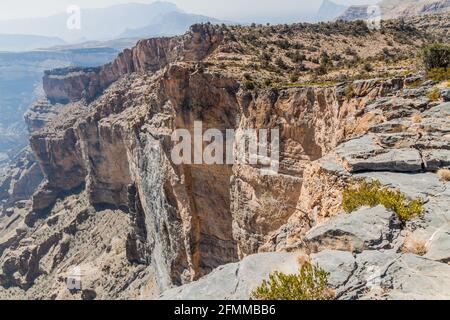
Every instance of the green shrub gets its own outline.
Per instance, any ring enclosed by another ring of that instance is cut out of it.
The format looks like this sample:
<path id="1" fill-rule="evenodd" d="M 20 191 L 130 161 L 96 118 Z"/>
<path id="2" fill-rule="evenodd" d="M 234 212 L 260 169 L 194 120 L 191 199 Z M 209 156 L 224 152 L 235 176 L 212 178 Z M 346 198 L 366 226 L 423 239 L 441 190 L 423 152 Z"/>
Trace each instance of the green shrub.
<path id="1" fill-rule="evenodd" d="M 265 53 L 262 53 L 261 57 L 263 61 L 272 61 L 272 56 L 267 52 L 263 52 Z"/>
<path id="2" fill-rule="evenodd" d="M 392 190 L 386 187 L 382 187 L 380 181 L 370 182 L 366 182 L 364 181 L 359 183 L 358 188 L 349 188 L 344 190 L 342 207 L 347 213 L 351 213 L 364 206 L 374 207 L 378 205 L 382 205 L 388 209 L 393 210 L 403 222 L 410 220 L 424 213 L 423 202 L 421 199 L 416 199 L 411 201 L 407 200 L 407 196 L 399 190 Z"/>
<path id="3" fill-rule="evenodd" d="M 427 72 L 427 77 L 435 81 L 442 81 L 450 79 L 450 68 L 433 68 Z"/>
<path id="4" fill-rule="evenodd" d="M 264 280 L 260 287 L 255 290 L 252 295 L 252 299 L 261 300 L 330 300 L 334 298 L 332 291 L 328 287 L 328 280 L 329 274 L 319 267 L 310 263 L 305 263 L 300 269 L 300 273 L 297 275 L 288 275 L 278 272 L 271 274 L 268 281 Z"/>
<path id="5" fill-rule="evenodd" d="M 279 57 L 279 58 L 276 59 L 275 63 L 279 68 L 283 69 L 287 69 L 288 67 L 288 66 L 284 61 L 283 59 Z"/>
<path id="6" fill-rule="evenodd" d="M 328 69 L 326 65 L 322 65 L 322 63 L 320 66 L 314 69 L 315 74 L 318 76 L 322 76 L 327 74 L 328 73 Z"/>
<path id="7" fill-rule="evenodd" d="M 298 73 L 294 72 L 295 73 L 290 74 L 289 79 L 291 83 L 294 83 L 298 81 L 300 75 Z"/>
<path id="8" fill-rule="evenodd" d="M 347 100 L 351 100 L 356 95 L 355 92 L 354 86 L 351 84 L 347 86 L 345 90 L 345 95 Z"/>
<path id="9" fill-rule="evenodd" d="M 291 51 L 287 53 L 286 56 L 292 60 L 292 62 L 297 64 L 303 62 L 305 59 L 306 61 L 306 56 L 298 51 Z"/>
<path id="10" fill-rule="evenodd" d="M 442 44 L 433 44 L 424 47 L 422 51 L 423 62 L 425 67 L 427 71 L 438 68 L 450 68 L 450 46 Z"/>
<path id="11" fill-rule="evenodd" d="M 367 72 L 372 72 L 374 69 L 371 63 L 368 62 L 363 65 L 363 70 L 365 70 Z"/>
<path id="12" fill-rule="evenodd" d="M 256 87 L 255 83 L 252 81 L 245 81 L 244 85 L 245 89 L 250 91 L 255 89 Z"/>
<path id="13" fill-rule="evenodd" d="M 441 99 L 441 94 L 439 89 L 438 88 L 434 88 L 428 92 L 427 97 L 430 101 L 437 101 Z"/>

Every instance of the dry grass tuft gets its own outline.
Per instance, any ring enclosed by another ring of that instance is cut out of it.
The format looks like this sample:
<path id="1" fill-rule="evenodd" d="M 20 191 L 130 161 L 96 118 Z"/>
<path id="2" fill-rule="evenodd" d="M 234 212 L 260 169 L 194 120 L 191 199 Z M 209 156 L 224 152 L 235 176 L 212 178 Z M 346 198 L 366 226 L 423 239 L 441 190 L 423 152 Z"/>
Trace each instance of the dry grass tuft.
<path id="1" fill-rule="evenodd" d="M 411 119 L 412 122 L 417 124 L 422 122 L 423 120 L 423 116 L 418 114 L 416 114 L 412 116 Z"/>
<path id="2" fill-rule="evenodd" d="M 427 97 L 430 101 L 434 102 L 439 101 L 442 97 L 439 89 L 437 88 L 433 88 L 432 90 L 428 92 Z"/>
<path id="3" fill-rule="evenodd" d="M 428 251 L 427 246 L 427 242 L 424 240 L 420 239 L 416 239 L 411 235 L 406 238 L 406 239 L 401 250 L 404 253 L 410 253 L 415 254 L 420 256 L 424 256 L 427 252 Z"/>
<path id="4" fill-rule="evenodd" d="M 438 175 L 440 179 L 441 180 L 447 182 L 449 182 L 450 180 L 450 170 L 448 169 L 441 169 L 438 171 Z"/>

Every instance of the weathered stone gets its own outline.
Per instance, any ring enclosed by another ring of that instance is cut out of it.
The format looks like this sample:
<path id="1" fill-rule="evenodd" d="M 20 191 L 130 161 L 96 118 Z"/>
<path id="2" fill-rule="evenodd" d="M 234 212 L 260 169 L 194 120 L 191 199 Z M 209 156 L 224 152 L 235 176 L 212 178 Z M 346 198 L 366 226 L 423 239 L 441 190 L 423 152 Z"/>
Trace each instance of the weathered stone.
<path id="1" fill-rule="evenodd" d="M 2 176 L 0 176 L 0 212 L 4 211 L 16 205 L 21 201 L 29 200 L 43 180 L 44 178 L 41 170 L 34 156 L 29 148 L 24 148 L 16 157 L 8 168 L 6 168 Z"/>
<path id="2" fill-rule="evenodd" d="M 401 256 L 392 263 L 387 270 L 382 285 L 385 283 L 390 289 L 387 294 L 386 298 L 390 299 L 415 300 L 446 300 L 450 299 L 450 267 L 448 264 L 431 261 L 411 254 L 406 254 Z"/>
<path id="3" fill-rule="evenodd" d="M 432 150 L 427 150 L 422 152 L 422 155 L 425 162 L 425 167 L 427 170 L 434 171 L 439 169 L 442 168 L 450 167 L 450 150 L 436 149 Z"/>
<path id="4" fill-rule="evenodd" d="M 428 111 L 424 112 L 425 115 L 435 117 L 438 119 L 442 117 L 445 117 L 450 116 L 450 102 L 445 102 L 447 103 L 440 104 L 429 109 Z"/>
<path id="5" fill-rule="evenodd" d="M 444 225 L 433 233 L 427 243 L 426 242 L 427 248 L 427 252 L 424 257 L 428 259 L 442 262 L 446 263 L 450 262 L 450 225 L 448 222 L 447 225 Z"/>
<path id="6" fill-rule="evenodd" d="M 32 298 L 91 298 L 94 292 L 70 292 L 64 284 L 72 265 L 83 267 L 83 288 L 93 289 L 97 298 L 119 298 L 154 297 L 172 286 L 186 285 L 170 291 L 171 297 L 247 299 L 252 289 L 278 267 L 289 273 L 297 272 L 296 254 L 273 254 L 246 257 L 252 253 L 305 249 L 305 234 L 323 230 L 311 242 L 324 266 L 334 272 L 329 277 L 340 298 L 367 298 L 367 277 L 374 273 L 370 265 L 379 266 L 399 257 L 398 249 L 403 239 L 396 216 L 383 208 L 361 209 L 358 215 L 342 215 L 342 191 L 358 177 L 378 177 L 388 186 L 400 186 L 408 196 L 418 194 L 426 200 L 424 216 L 407 224 L 407 228 L 424 230 L 427 235 L 447 217 L 447 186 L 433 174 L 401 174 L 396 171 L 414 172 L 423 170 L 421 153 L 434 149 L 447 150 L 450 132 L 445 104 L 437 106 L 424 97 L 402 98 L 404 78 L 362 80 L 354 84 L 354 92 L 346 92 L 350 85 L 289 87 L 275 90 L 257 89 L 248 92 L 235 68 L 223 68 L 215 62 L 238 61 L 244 54 L 238 42 L 222 40 L 235 31 L 211 25 L 198 25 L 181 37 L 144 40 L 131 50 L 126 50 L 112 63 L 96 69 L 62 69 L 48 72 L 43 82 L 50 106 L 33 107 L 30 113 L 31 144 L 47 181 L 34 195 L 31 210 L 27 205 L 15 206 L 11 217 L 0 217 L 0 277 L 3 284 Z M 239 132 L 249 128 L 280 129 L 281 150 L 278 173 L 270 175 L 258 165 L 176 165 L 171 156 L 174 144 L 170 137 L 175 129 L 187 130 L 192 134 L 194 121 L 202 121 L 205 129 L 234 129 Z M 439 248 L 432 240 L 429 251 L 437 257 L 446 255 L 446 242 Z M 1 180 L 1 189 L 11 189 L 11 181 Z M 55 101 L 72 102 L 62 107 Z M 351 251 L 330 251 L 328 247 Z"/>
<path id="7" fill-rule="evenodd" d="M 357 255 L 356 259 L 349 255 L 339 251 L 324 251 L 313 256 L 314 261 L 331 274 L 330 283 L 335 290 L 338 299 L 374 299 L 378 300 L 395 299 L 410 299 L 414 300 L 429 299 L 449 299 L 450 295 L 449 285 L 450 281 L 450 265 L 433 261 L 411 254 L 404 254 L 391 251 L 383 251 L 369 250 Z"/>
<path id="8" fill-rule="evenodd" d="M 90 102 L 109 86 L 123 76 L 135 72 L 156 71 L 165 67 L 168 63 L 180 60 L 191 61 L 200 61 L 223 41 L 223 34 L 213 27 L 201 24 L 192 26 L 189 32 L 183 36 L 170 38 L 166 37 L 141 40 L 131 49 L 126 49 L 112 62 L 102 67 L 94 68 L 84 68 L 72 67 L 47 71 L 43 79 L 43 85 L 47 98 L 53 103 L 57 102 L 64 103 L 73 102 L 84 99 Z"/>
<path id="9" fill-rule="evenodd" d="M 354 139 L 344 143 L 337 147 L 337 153 L 352 172 L 371 171 L 415 172 L 422 171 L 422 159 L 420 154 L 417 150 L 409 148 L 393 149 L 385 149 L 375 143 L 374 136 L 368 135 L 360 138 Z"/>
<path id="10" fill-rule="evenodd" d="M 443 89 L 445 90 L 441 90 L 441 94 L 445 102 L 450 102 L 450 89 Z"/>
<path id="11" fill-rule="evenodd" d="M 251 294 L 264 280 L 268 279 L 270 273 L 277 271 L 289 274 L 296 274 L 299 270 L 298 254 L 280 253 L 265 253 L 249 256 L 238 263 L 230 264 L 220 267 L 207 276 L 193 283 L 166 291 L 158 298 L 162 300 L 247 300 L 251 298 Z"/>
<path id="12" fill-rule="evenodd" d="M 351 214 L 342 214 L 325 223 L 318 226 L 309 231 L 305 238 L 308 245 L 313 251 L 318 252 L 325 249 L 336 250 L 341 250 L 355 252 L 361 252 L 368 249 L 388 249 L 392 248 L 395 239 L 400 235 L 401 224 L 394 212 L 388 210 L 381 206 L 373 208 L 363 208 Z"/>
<path id="13" fill-rule="evenodd" d="M 404 97 L 413 98 L 426 96 L 429 89 L 428 87 L 418 87 L 420 88 L 408 89 L 403 90 L 403 95 Z"/>
<path id="14" fill-rule="evenodd" d="M 328 278 L 329 284 L 334 290 L 338 290 L 346 284 L 350 279 L 357 268 L 357 265 L 354 257 L 352 253 L 347 251 L 342 251 L 324 250 L 311 256 L 312 262 L 320 267 L 330 274 Z M 339 294 L 339 291 L 335 293 Z"/>
<path id="15" fill-rule="evenodd" d="M 400 190 L 409 197 L 413 199 L 418 197 L 427 200 L 430 196 L 435 196 L 445 191 L 445 187 L 444 183 L 440 181 L 436 173 L 428 173 L 412 174 L 388 172 L 368 172 L 354 175 L 359 178 L 366 178 L 380 181 L 383 185 Z"/>

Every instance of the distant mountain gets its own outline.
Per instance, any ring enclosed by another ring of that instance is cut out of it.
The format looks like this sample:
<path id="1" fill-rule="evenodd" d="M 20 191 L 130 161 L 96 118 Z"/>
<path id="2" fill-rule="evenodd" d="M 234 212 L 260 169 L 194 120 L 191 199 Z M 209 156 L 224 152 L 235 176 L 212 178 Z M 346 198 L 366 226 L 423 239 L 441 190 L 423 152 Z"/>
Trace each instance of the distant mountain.
<path id="1" fill-rule="evenodd" d="M 62 45 L 66 43 L 65 41 L 59 38 L 55 37 L 50 37 L 30 35 L 18 35 L 4 34 L 0 34 L 0 51 L 27 51 L 51 46 Z"/>
<path id="2" fill-rule="evenodd" d="M 89 41 L 73 44 L 68 44 L 52 46 L 47 48 L 48 51 L 68 51 L 72 50 L 74 51 L 87 49 L 91 50 L 98 49 L 103 49 L 108 48 L 117 50 L 120 52 L 125 49 L 133 47 L 138 41 L 142 39 L 142 37 L 133 37 L 129 38 L 121 38 L 109 40 L 101 41 Z"/>
<path id="3" fill-rule="evenodd" d="M 334 20 L 345 12 L 348 8 L 348 6 L 337 4 L 329 0 L 323 0 L 322 4 L 318 11 L 317 16 L 317 20 L 320 21 L 330 21 Z"/>
<path id="4" fill-rule="evenodd" d="M 120 37 L 123 38 L 145 38 L 157 36 L 172 36 L 182 34 L 192 25 L 198 23 L 204 23 L 209 22 L 217 24 L 218 23 L 224 23 L 226 22 L 217 19 L 205 16 L 174 11 L 160 16 L 156 18 L 149 24 L 143 28 L 131 29 L 126 30 Z"/>
<path id="5" fill-rule="evenodd" d="M 389 19 L 401 17 L 441 13 L 450 11 L 450 0 L 382 0 L 379 5 L 383 19 Z M 367 12 L 368 6 L 352 6 L 346 10 L 339 18 L 345 20 L 351 20 L 366 19 L 368 15 Z"/>
<path id="6" fill-rule="evenodd" d="M 42 78 L 45 70 L 61 67 L 76 66 L 82 66 L 93 67 L 102 65 L 114 59 L 121 50 L 122 44 L 127 45 L 121 42 L 114 43 L 118 48 L 106 47 L 109 43 L 105 43 L 102 47 L 90 47 L 86 44 L 80 47 L 72 46 L 66 46 L 59 49 L 24 52 L 0 52 L 0 172 L 2 164 L 28 144 L 28 136 L 23 116 L 25 112 L 34 99 L 43 94 L 42 87 Z"/>
<path id="7" fill-rule="evenodd" d="M 67 26 L 67 21 L 71 15 L 66 13 L 59 14 L 41 18 L 21 19 L 0 21 L 0 30 L 7 30 L 11 34 L 28 34 L 45 36 L 58 37 L 70 42 L 77 42 L 93 40 L 107 40 L 117 38 L 128 29 L 133 29 L 144 28 L 154 21 L 159 20 L 161 16 L 173 12 L 182 12 L 175 4 L 167 2 L 154 2 L 150 4 L 133 3 L 117 5 L 105 8 L 89 9 L 82 9 L 81 14 L 81 28 L 78 30 L 70 30 Z"/>

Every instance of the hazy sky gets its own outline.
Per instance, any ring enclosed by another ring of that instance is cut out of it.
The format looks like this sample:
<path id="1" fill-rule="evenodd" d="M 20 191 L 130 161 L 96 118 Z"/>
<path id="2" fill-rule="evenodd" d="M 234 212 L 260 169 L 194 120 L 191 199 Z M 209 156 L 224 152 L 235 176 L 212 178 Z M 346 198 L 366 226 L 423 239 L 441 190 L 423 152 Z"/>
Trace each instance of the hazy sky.
<path id="1" fill-rule="evenodd" d="M 171 2 L 175 3 L 182 9 L 188 12 L 206 15 L 223 19 L 238 20 L 248 17 L 269 16 L 279 17 L 296 13 L 305 12 L 310 12 L 317 9 L 321 5 L 321 0 L 217 0 L 172 0 Z M 116 4 L 133 2 L 150 3 L 154 0 L 0 0 L 0 20 L 27 17 L 46 16 L 58 13 L 64 12 L 69 5 L 77 5 L 83 8 L 104 7 Z M 379 0 L 334 0 L 334 2 L 344 4 L 358 4 L 375 3 Z"/>

